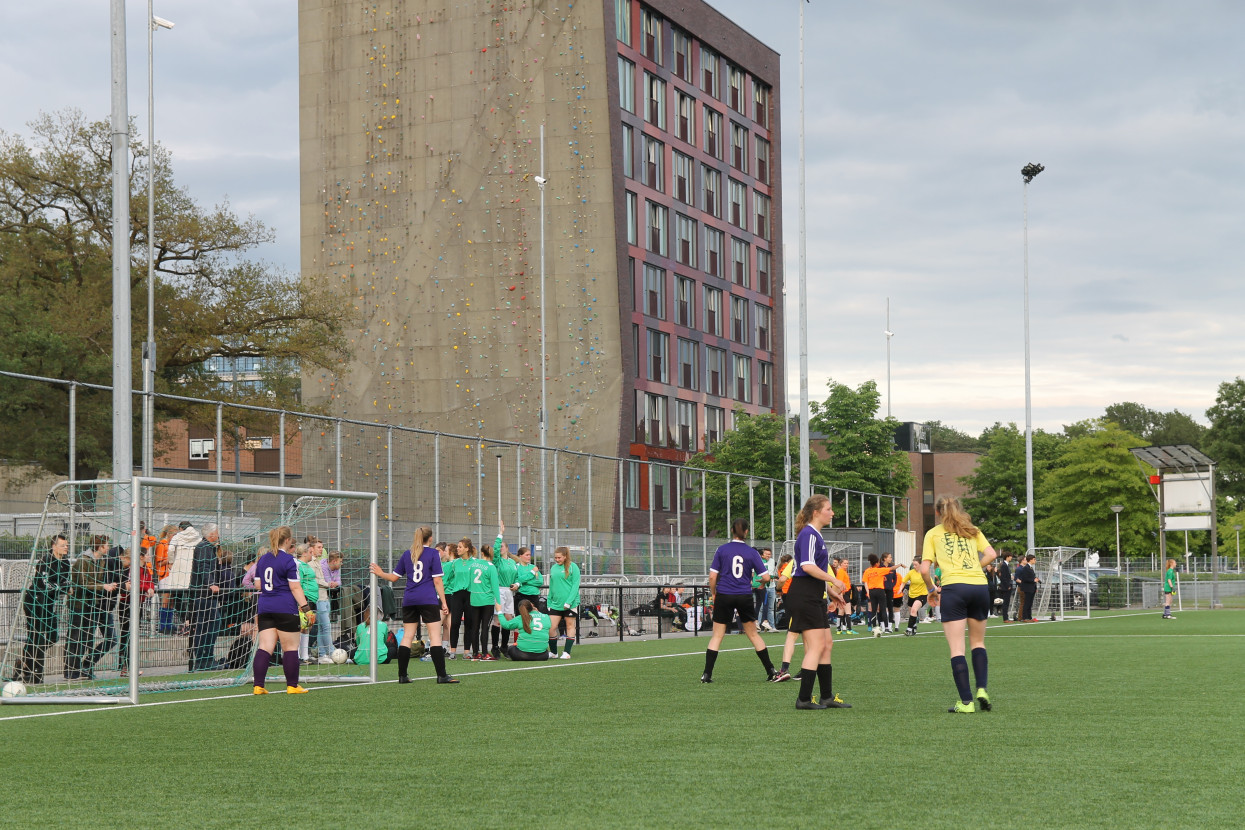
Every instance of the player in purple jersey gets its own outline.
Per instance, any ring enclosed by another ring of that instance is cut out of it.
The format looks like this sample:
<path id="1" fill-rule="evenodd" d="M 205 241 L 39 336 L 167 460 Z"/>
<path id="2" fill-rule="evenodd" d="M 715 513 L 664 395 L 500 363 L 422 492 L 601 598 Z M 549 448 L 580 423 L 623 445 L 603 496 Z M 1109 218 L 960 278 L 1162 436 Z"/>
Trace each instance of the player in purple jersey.
<path id="1" fill-rule="evenodd" d="M 438 550 L 427 546 L 432 538 L 432 529 L 425 526 L 417 529 L 410 549 L 404 552 L 392 573 L 387 573 L 377 564 L 370 565 L 370 573 L 392 583 L 401 578 L 406 579 L 402 605 L 403 633 L 398 650 L 399 684 L 409 683 L 408 667 L 411 656 L 411 646 L 420 621 L 427 625 L 431 650 L 431 657 L 436 669 L 438 683 L 455 683 L 459 681 L 446 673 L 441 621 L 443 615 L 449 612 L 444 592 L 442 564 Z"/>
<path id="2" fill-rule="evenodd" d="M 732 524 L 732 541 L 720 546 L 715 553 L 709 572 L 709 587 L 713 612 L 713 631 L 706 653 L 705 669 L 700 680 L 705 683 L 712 683 L 712 673 L 726 629 L 734 614 L 738 614 L 742 630 L 752 644 L 770 679 L 775 676 L 775 670 L 768 654 L 768 647 L 756 630 L 756 612 L 752 594 L 751 582 L 753 574 L 760 574 L 763 585 L 771 579 L 757 550 L 743 542 L 749 531 L 748 521 L 738 518 Z"/>
<path id="3" fill-rule="evenodd" d="M 265 679 L 278 639 L 282 648 L 282 666 L 285 674 L 288 694 L 304 694 L 308 690 L 299 685 L 299 668 L 298 649 L 302 631 L 315 622 L 315 611 L 307 602 L 300 583 L 297 562 L 288 551 L 293 545 L 292 531 L 287 525 L 270 530 L 270 551 L 261 556 L 256 564 L 254 582 L 259 594 L 257 610 L 258 645 L 253 664 L 255 695 L 268 694 Z"/>
<path id="4" fill-rule="evenodd" d="M 805 649 L 800 675 L 801 683 L 796 709 L 851 708 L 832 692 L 831 651 L 833 640 L 829 628 L 826 594 L 839 606 L 843 604 L 842 591 L 844 587 L 828 570 L 829 558 L 820 530 L 831 522 L 834 515 L 829 499 L 823 495 L 812 495 L 797 515 L 796 528 L 798 532 L 791 583 L 786 600 L 789 611 L 789 631 L 802 633 Z M 821 703 L 812 699 L 813 681 L 820 681 Z"/>

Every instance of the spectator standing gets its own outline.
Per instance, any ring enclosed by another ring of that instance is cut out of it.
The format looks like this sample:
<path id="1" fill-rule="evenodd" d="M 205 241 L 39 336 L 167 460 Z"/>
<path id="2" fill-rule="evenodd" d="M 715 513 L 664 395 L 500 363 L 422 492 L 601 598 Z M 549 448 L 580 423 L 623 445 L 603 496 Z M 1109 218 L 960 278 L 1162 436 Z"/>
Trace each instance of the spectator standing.
<path id="1" fill-rule="evenodd" d="M 97 652 L 96 631 L 102 628 L 102 607 L 106 597 L 114 598 L 119 585 L 114 582 L 106 582 L 103 558 L 108 545 L 107 536 L 94 536 L 90 551 L 77 560 L 72 567 L 70 595 L 68 603 L 69 617 L 66 650 L 65 680 L 95 679 L 94 667 Z"/>
<path id="2" fill-rule="evenodd" d="M 220 618 L 219 598 L 221 587 L 220 581 L 219 530 L 215 523 L 204 524 L 204 534 L 194 548 L 187 585 L 191 614 L 190 619 L 191 629 L 189 671 L 206 671 L 218 668 L 214 653 L 216 639 L 219 632 Z"/>
<path id="3" fill-rule="evenodd" d="M 169 541 L 167 552 L 167 576 L 160 581 L 160 592 L 168 592 L 170 613 L 169 633 L 176 633 L 178 615 L 185 612 L 184 604 L 189 587 L 194 558 L 194 551 L 203 538 L 197 529 L 189 522 L 182 522 L 183 526 Z"/>
<path id="4" fill-rule="evenodd" d="M 1035 555 L 1029 553 L 1015 571 L 1015 581 L 1020 593 L 1020 610 L 1018 619 L 1022 621 L 1034 622 L 1038 621 L 1032 616 L 1034 599 L 1040 580 L 1036 577 L 1034 566 L 1036 559 Z"/>
<path id="5" fill-rule="evenodd" d="M 314 634 L 316 638 L 320 664 L 331 664 L 333 647 L 331 619 L 331 603 L 329 598 L 330 582 L 325 568 L 327 561 L 324 557 L 324 544 L 317 536 L 307 536 L 306 540 L 310 553 L 310 564 L 315 575 L 317 587 L 317 597 L 315 601 L 317 618 Z"/>
<path id="6" fill-rule="evenodd" d="M 157 587 L 169 576 L 169 548 L 171 540 L 179 530 L 177 525 L 168 524 L 161 529 L 159 537 L 154 549 L 154 577 Z M 176 620 L 173 608 L 171 595 L 167 593 L 162 593 L 160 599 L 160 606 L 158 624 L 158 632 L 162 634 L 172 634 L 176 632 Z"/>
<path id="7" fill-rule="evenodd" d="M 1002 618 L 1005 623 L 1010 621 L 1010 605 L 1014 589 L 1014 583 L 1011 562 L 1013 554 L 1009 552 L 1004 552 L 996 570 L 998 578 L 998 586 L 999 598 L 1002 599 L 1001 608 Z"/>
<path id="8" fill-rule="evenodd" d="M 749 589 L 758 579 L 762 585 L 771 581 L 765 565 L 756 550 L 743 541 L 749 530 L 748 521 L 738 518 L 731 524 L 732 540 L 716 549 L 709 571 L 709 588 L 713 609 L 713 631 L 706 652 L 705 669 L 700 680 L 705 683 L 712 683 L 712 673 L 727 626 L 737 613 L 742 632 L 750 641 L 767 674 L 767 680 L 773 681 L 777 675 L 768 653 L 768 647 L 757 632 L 755 622 L 758 609 L 750 600 Z"/>
<path id="9" fill-rule="evenodd" d="M 130 576 L 131 558 L 129 552 L 123 549 L 120 557 L 121 575 L 118 604 L 120 636 L 118 653 L 121 676 L 127 677 L 130 652 L 129 644 L 131 627 L 130 604 L 130 591 L 131 581 Z M 155 594 L 150 561 L 150 550 L 155 546 L 150 546 L 141 553 L 139 572 L 140 582 L 140 620 L 142 615 L 141 606 Z"/>
<path id="10" fill-rule="evenodd" d="M 46 650 L 58 640 L 58 618 L 56 607 L 60 597 L 70 586 L 70 563 L 68 557 L 68 539 L 59 533 L 52 540 L 50 550 L 39 559 L 22 600 L 26 623 L 26 642 L 21 660 L 16 669 L 15 679 L 29 684 L 41 684 L 43 680 Z"/>
<path id="11" fill-rule="evenodd" d="M 776 603 L 776 584 L 777 568 L 771 548 L 763 547 L 760 552 L 762 560 L 766 566 L 766 572 L 770 579 L 764 583 L 765 596 L 764 604 L 758 618 L 759 622 L 758 627 L 764 631 L 776 631 L 775 621 Z"/>

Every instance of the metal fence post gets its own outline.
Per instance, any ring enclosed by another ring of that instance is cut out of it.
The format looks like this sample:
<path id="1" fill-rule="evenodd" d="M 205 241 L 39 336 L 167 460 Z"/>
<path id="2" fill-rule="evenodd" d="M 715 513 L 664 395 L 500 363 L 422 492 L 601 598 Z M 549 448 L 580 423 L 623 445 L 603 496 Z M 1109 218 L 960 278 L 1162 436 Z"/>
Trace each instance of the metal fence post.
<path id="1" fill-rule="evenodd" d="M 279 442 L 278 455 L 279 467 L 278 472 L 279 486 L 284 488 L 285 484 L 286 466 L 286 443 L 285 420 L 285 413 L 283 410 L 278 416 L 278 438 Z M 283 522 L 285 519 L 286 506 L 284 493 L 279 498 L 279 507 Z"/>
<path id="2" fill-rule="evenodd" d="M 392 427 L 386 427 L 386 436 L 387 510 L 388 568 L 392 573 L 393 563 L 393 474 L 392 463 L 393 455 L 392 451 L 393 435 Z M 415 555 L 413 550 L 411 555 Z"/>
<path id="3" fill-rule="evenodd" d="M 560 526 L 559 507 L 559 471 L 558 466 L 559 450 L 555 448 L 553 454 L 551 483 L 553 490 L 553 520 L 554 536 L 553 545 L 556 547 L 560 542 L 560 535 L 558 531 Z"/>
<path id="4" fill-rule="evenodd" d="M 223 428 L 222 424 L 223 418 L 222 404 L 218 403 L 216 409 L 215 442 L 216 467 L 215 471 L 217 484 L 221 483 L 223 479 L 223 463 L 222 454 Z M 216 497 L 216 514 L 217 524 L 220 524 L 222 509 L 222 492 L 218 489 Z"/>
<path id="5" fill-rule="evenodd" d="M 708 546 L 708 522 L 706 472 L 703 469 L 701 472 L 701 503 L 702 525 L 702 569 L 707 571 L 708 567 L 707 544 Z"/>
<path id="6" fill-rule="evenodd" d="M 620 575 L 625 575 L 625 506 L 626 494 L 624 488 L 624 473 L 625 467 L 628 462 L 620 458 L 618 462 L 618 509 L 619 571 Z M 620 601 L 622 596 L 620 588 Z"/>
<path id="7" fill-rule="evenodd" d="M 482 440 L 477 436 L 476 447 L 476 493 L 477 538 L 483 547 L 482 519 L 484 479 L 482 461 Z"/>
<path id="8" fill-rule="evenodd" d="M 436 535 L 438 539 L 442 538 L 441 524 L 440 519 L 440 460 L 439 445 L 440 433 L 434 433 L 434 486 L 433 490 L 434 500 L 434 524 L 436 528 Z"/>
<path id="9" fill-rule="evenodd" d="M 655 563 L 654 546 L 655 542 L 654 529 L 654 490 L 652 461 L 646 461 L 647 478 L 648 484 L 647 488 L 648 502 L 649 532 L 648 536 L 649 558 L 649 574 L 655 574 Z"/>
<path id="10" fill-rule="evenodd" d="M 592 461 L 593 457 L 590 453 L 587 457 L 587 512 L 588 516 L 587 527 L 587 544 L 590 549 L 593 545 L 593 529 L 594 525 L 593 504 L 592 475 Z"/>
<path id="11" fill-rule="evenodd" d="M 516 529 L 521 528 L 523 524 L 522 503 L 522 445 L 515 445 L 516 461 Z"/>
<path id="12" fill-rule="evenodd" d="M 69 476 L 70 480 L 76 480 L 76 393 L 77 383 L 71 381 L 69 391 L 69 420 L 68 453 Z"/>
<path id="13" fill-rule="evenodd" d="M 726 497 L 726 529 L 729 539 L 732 527 L 731 494 L 731 490 L 730 486 L 731 480 L 731 475 L 729 472 L 725 474 L 726 484 L 725 482 Z"/>
<path id="14" fill-rule="evenodd" d="M 770 494 L 771 544 L 777 543 L 776 534 L 775 505 L 775 495 L 774 480 L 770 478 Z"/>
<path id="15" fill-rule="evenodd" d="M 342 421 L 339 417 L 335 422 L 335 473 L 334 477 L 336 490 L 342 490 Z M 339 502 L 335 509 L 336 525 L 336 539 L 338 548 L 342 548 L 342 519 L 341 506 Z M 372 630 L 376 629 L 375 623 Z"/>

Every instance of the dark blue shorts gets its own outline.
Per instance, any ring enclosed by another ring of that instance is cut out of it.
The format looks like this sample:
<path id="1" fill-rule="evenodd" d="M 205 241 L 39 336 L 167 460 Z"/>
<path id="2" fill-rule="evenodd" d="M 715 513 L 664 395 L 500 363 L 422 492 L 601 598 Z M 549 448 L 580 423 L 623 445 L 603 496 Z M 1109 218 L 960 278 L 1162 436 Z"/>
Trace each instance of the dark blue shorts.
<path id="1" fill-rule="evenodd" d="M 940 617 L 942 622 L 952 622 L 967 619 L 986 621 L 992 606 L 988 585 L 953 584 L 942 586 L 940 608 Z"/>

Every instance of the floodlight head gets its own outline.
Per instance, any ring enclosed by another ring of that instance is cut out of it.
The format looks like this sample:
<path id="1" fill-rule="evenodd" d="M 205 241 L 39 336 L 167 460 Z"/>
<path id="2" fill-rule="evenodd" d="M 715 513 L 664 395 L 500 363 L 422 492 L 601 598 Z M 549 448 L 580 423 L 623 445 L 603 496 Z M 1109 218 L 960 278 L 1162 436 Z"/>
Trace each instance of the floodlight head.
<path id="1" fill-rule="evenodd" d="M 537 175 L 533 178 L 538 185 L 543 187 L 547 183 L 547 179 L 539 175 Z"/>
<path id="2" fill-rule="evenodd" d="M 887 330 L 884 331 L 885 336 L 889 338 L 890 337 L 894 336 L 894 332 Z"/>
<path id="3" fill-rule="evenodd" d="M 1044 171 L 1044 164 L 1028 163 L 1023 167 L 1021 171 L 1025 184 L 1029 183 L 1039 174 Z"/>
<path id="4" fill-rule="evenodd" d="M 1125 506 L 1116 504 L 1110 506 L 1112 511 L 1117 514 L 1121 512 Z"/>
<path id="5" fill-rule="evenodd" d="M 166 19 L 157 16 L 153 16 L 151 22 L 153 30 L 158 28 L 173 29 L 175 25 L 174 23 Z"/>

